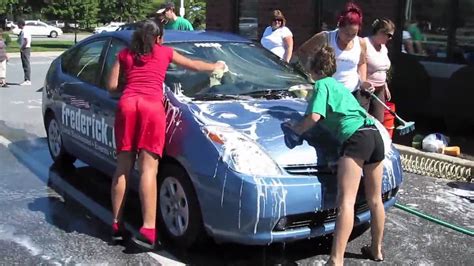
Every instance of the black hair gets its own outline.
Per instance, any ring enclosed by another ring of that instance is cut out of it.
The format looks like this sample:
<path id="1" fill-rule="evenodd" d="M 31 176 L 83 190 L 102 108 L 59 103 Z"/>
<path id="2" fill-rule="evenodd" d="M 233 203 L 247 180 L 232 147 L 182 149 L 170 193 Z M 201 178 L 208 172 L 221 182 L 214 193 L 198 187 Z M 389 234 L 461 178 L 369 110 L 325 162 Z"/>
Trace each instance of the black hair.
<path id="1" fill-rule="evenodd" d="M 141 56 L 151 54 L 156 41 L 156 37 L 162 37 L 163 33 L 163 27 L 161 23 L 158 23 L 152 20 L 146 20 L 139 23 L 134 33 L 133 33 L 131 45 L 131 50 L 134 54 L 136 59 L 140 59 Z"/>
<path id="2" fill-rule="evenodd" d="M 25 26 L 25 21 L 23 19 L 19 19 L 17 22 L 17 25 L 20 26 Z"/>

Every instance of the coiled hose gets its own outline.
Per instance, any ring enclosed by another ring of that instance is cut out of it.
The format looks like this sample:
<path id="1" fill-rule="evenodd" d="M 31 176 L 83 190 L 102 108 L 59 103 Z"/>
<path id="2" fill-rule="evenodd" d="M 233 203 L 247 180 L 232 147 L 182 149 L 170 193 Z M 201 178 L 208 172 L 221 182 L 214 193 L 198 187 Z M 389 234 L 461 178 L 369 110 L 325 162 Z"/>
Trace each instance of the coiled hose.
<path id="1" fill-rule="evenodd" d="M 400 156 L 403 170 L 407 172 L 423 175 L 436 177 L 443 178 L 460 181 L 464 181 L 471 182 L 473 177 L 472 168 L 444 161 L 420 156 L 413 154 L 401 154 Z"/>

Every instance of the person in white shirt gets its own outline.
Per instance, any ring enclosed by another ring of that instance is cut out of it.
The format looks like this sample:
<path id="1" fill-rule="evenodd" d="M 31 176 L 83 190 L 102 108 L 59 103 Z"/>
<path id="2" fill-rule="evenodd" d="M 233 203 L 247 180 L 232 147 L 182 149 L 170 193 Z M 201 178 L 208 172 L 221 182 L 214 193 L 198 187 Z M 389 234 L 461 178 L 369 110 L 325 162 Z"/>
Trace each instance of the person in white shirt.
<path id="1" fill-rule="evenodd" d="M 264 32 L 261 41 L 263 47 L 269 50 L 279 57 L 287 62 L 289 62 L 292 56 L 293 50 L 293 34 L 286 25 L 286 20 L 283 14 L 280 10 L 273 10 L 273 18 L 270 26 L 267 27 Z"/>
<path id="2" fill-rule="evenodd" d="M 395 29 L 395 25 L 389 18 L 377 18 L 372 25 L 373 30 L 371 36 L 365 38 L 367 45 L 366 62 L 367 60 L 367 82 L 369 82 L 374 89 L 373 93 L 380 99 L 383 101 L 392 99 L 389 88 L 387 84 L 387 72 L 389 71 L 391 64 L 388 54 L 386 43 L 390 41 L 393 37 Z M 364 100 L 362 106 L 372 115 L 381 122 L 383 123 L 384 119 L 384 112 L 385 108 L 377 101 L 372 98 L 370 94 L 363 94 Z"/>
<path id="3" fill-rule="evenodd" d="M 20 47 L 20 52 L 22 64 L 24 72 L 24 80 L 20 85 L 24 86 L 31 85 L 31 68 L 30 64 L 31 46 L 31 37 L 30 33 L 26 30 L 24 29 L 25 25 L 25 21 L 21 19 L 17 22 L 18 27 L 22 30 L 21 31 L 19 35 L 18 40 Z"/>
<path id="4" fill-rule="evenodd" d="M 365 82 L 367 75 L 366 51 L 367 49 L 365 40 L 358 36 L 361 29 L 363 20 L 362 11 L 354 2 L 348 2 L 346 6 L 337 19 L 337 29 L 330 31 L 323 31 L 316 34 L 300 46 L 297 52 L 297 58 L 302 67 L 306 70 L 310 69 L 308 64 L 312 60 L 308 60 L 323 47 L 327 45 L 334 49 L 337 63 L 336 72 L 332 77 L 344 85 L 356 98 L 361 103 L 361 96 L 362 92 L 370 88 L 370 84 Z"/>

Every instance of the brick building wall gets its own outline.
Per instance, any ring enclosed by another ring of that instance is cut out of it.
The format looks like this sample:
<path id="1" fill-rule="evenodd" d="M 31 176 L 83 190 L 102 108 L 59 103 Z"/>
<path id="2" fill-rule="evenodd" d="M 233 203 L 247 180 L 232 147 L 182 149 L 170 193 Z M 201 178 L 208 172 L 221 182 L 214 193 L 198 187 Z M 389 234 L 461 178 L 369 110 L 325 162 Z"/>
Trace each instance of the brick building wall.
<path id="1" fill-rule="evenodd" d="M 299 45 L 316 33 L 320 30 L 320 13 L 325 10 L 323 6 L 321 11 L 321 4 L 319 0 L 258 0 L 258 25 L 259 31 L 258 36 L 262 35 L 264 28 L 270 25 L 271 11 L 275 9 L 281 9 L 287 19 L 287 25 L 294 34 L 295 47 Z M 238 27 L 239 4 L 239 0 L 207 0 L 207 29 L 214 30 L 236 32 Z M 367 35 L 370 31 L 370 25 L 373 20 L 378 17 L 387 17 L 393 20 L 398 26 L 399 16 L 399 6 L 401 1 L 397 0 L 360 0 L 355 2 L 362 8 L 364 15 L 364 23 L 362 35 Z"/>
<path id="2" fill-rule="evenodd" d="M 226 31 L 231 32 L 235 32 L 236 28 L 236 24 L 238 19 L 237 0 L 208 0 L 206 7 L 207 7 L 206 14 L 206 28 L 210 30 Z"/>

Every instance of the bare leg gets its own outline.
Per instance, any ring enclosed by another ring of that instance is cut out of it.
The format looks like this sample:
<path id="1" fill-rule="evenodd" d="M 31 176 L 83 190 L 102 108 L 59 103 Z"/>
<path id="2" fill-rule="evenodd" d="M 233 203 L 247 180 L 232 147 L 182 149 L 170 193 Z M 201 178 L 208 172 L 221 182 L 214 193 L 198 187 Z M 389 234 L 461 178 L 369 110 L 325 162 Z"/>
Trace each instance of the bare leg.
<path id="1" fill-rule="evenodd" d="M 385 219 L 385 212 L 382 200 L 382 183 L 383 167 L 383 163 L 377 163 L 364 166 L 364 182 L 366 198 L 370 209 L 371 215 L 371 235 L 372 239 L 371 244 L 371 248 L 372 254 L 374 258 L 381 259 L 383 258 L 382 251 L 382 244 L 384 227 Z"/>
<path id="2" fill-rule="evenodd" d="M 127 188 L 127 183 L 129 179 L 130 173 L 134 163 L 135 157 L 135 153 L 131 152 L 120 152 L 117 156 L 117 167 L 113 179 L 111 189 L 112 209 L 114 222 L 118 222 L 121 220 L 123 212 L 123 208 L 125 201 L 125 196 Z"/>
<path id="3" fill-rule="evenodd" d="M 338 175 L 337 173 L 338 189 L 337 200 L 338 212 L 333 243 L 330 258 L 328 262 L 329 264 L 338 265 L 343 265 L 344 255 L 348 240 L 353 229 L 354 217 L 354 207 L 357 193 L 361 177 L 363 162 L 364 161 L 344 156 L 339 159 L 338 166 Z"/>
<path id="4" fill-rule="evenodd" d="M 143 220 L 143 228 L 155 228 L 156 220 L 157 196 L 157 183 L 156 183 L 158 168 L 158 156 L 152 153 L 145 150 L 141 150 L 139 154 L 140 183 L 139 188 L 139 192 L 141 203 L 142 212 Z"/>

